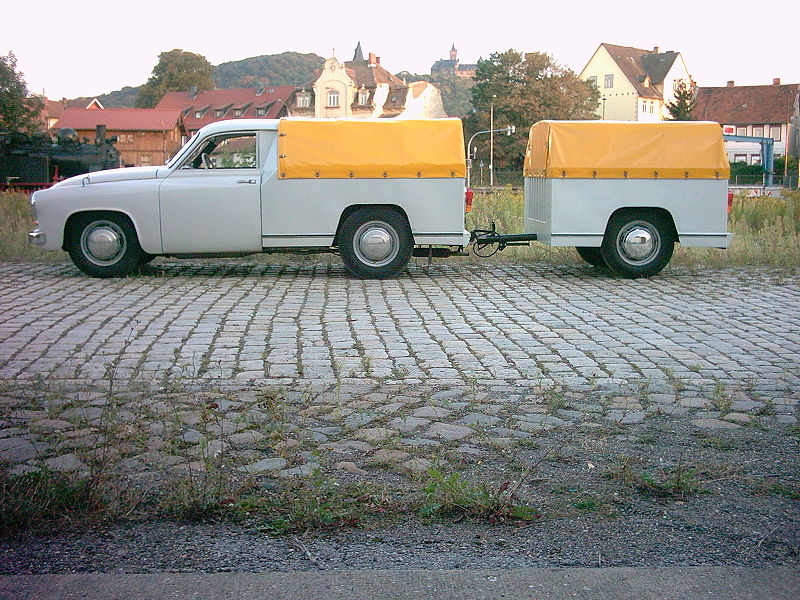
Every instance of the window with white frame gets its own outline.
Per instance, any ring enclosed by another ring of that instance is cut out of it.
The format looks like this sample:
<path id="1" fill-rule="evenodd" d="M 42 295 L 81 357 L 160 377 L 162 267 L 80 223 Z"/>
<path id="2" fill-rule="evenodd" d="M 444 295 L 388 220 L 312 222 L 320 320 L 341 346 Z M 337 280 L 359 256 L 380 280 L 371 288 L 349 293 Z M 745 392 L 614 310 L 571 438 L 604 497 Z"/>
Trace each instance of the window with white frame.
<path id="1" fill-rule="evenodd" d="M 747 163 L 748 158 L 746 154 L 736 154 L 735 153 L 733 162 L 736 163 Z"/>
<path id="2" fill-rule="evenodd" d="M 336 90 L 330 90 L 327 94 L 327 107 L 339 107 L 339 92 Z"/>
<path id="3" fill-rule="evenodd" d="M 310 94 L 299 94 L 297 97 L 297 107 L 302 108 L 306 108 L 310 107 Z"/>
<path id="4" fill-rule="evenodd" d="M 752 131 L 752 136 L 755 137 L 763 137 L 764 135 L 764 127 L 760 125 L 756 126 L 757 125 L 754 125 Z"/>
<path id="5" fill-rule="evenodd" d="M 775 141 L 781 141 L 781 126 L 777 125 L 779 126 L 770 126 L 770 137 Z"/>
<path id="6" fill-rule="evenodd" d="M 606 88 L 613 88 L 613 84 L 614 78 L 613 74 L 607 74 L 605 75 L 604 86 Z"/>
<path id="7" fill-rule="evenodd" d="M 746 136 L 747 134 L 747 128 L 746 126 L 742 127 L 741 126 L 736 128 L 736 135 L 741 136 Z"/>
<path id="8" fill-rule="evenodd" d="M 597 76 L 590 76 L 588 79 L 588 81 L 592 86 L 597 87 L 598 81 Z"/>
<path id="9" fill-rule="evenodd" d="M 368 101 L 369 97 L 369 92 L 365 90 L 361 90 L 359 93 L 359 104 L 362 105 L 366 105 Z"/>
<path id="10" fill-rule="evenodd" d="M 753 165 L 760 165 L 761 163 L 761 158 L 760 154 L 752 154 L 750 158 L 750 164 Z"/>

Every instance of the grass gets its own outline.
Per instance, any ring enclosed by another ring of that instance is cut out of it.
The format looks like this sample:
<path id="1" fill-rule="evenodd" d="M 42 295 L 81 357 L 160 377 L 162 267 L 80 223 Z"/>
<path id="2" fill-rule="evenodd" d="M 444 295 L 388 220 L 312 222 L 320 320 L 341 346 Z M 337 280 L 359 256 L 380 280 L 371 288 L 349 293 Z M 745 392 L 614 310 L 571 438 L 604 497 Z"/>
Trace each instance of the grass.
<path id="1" fill-rule="evenodd" d="M 44 470 L 18 475 L 10 475 L 7 470 L 1 469 L 0 475 L 0 531 L 5 535 L 12 535 L 24 530 L 41 528 L 47 522 L 82 519 L 94 514 L 102 514 L 105 510 L 104 500 L 97 487 L 91 479 L 59 474 Z"/>
<path id="2" fill-rule="evenodd" d="M 791 192 L 780 198 L 736 198 L 729 219 L 729 229 L 734 235 L 731 247 L 724 251 L 711 248 L 690 248 L 677 246 L 672 261 L 675 265 L 716 267 L 745 266 L 800 267 L 800 192 Z M 66 255 L 60 252 L 47 252 L 28 244 L 27 232 L 33 229 L 28 194 L 0 191 L 0 260 L 48 262 L 66 261 Z M 491 222 L 495 220 L 497 230 L 504 233 L 523 232 L 524 201 L 522 192 L 506 188 L 487 193 L 477 193 L 472 211 L 467 217 L 467 230 L 489 228 Z M 510 247 L 487 260 L 517 262 L 540 261 L 554 264 L 585 264 L 570 247 L 551 247 L 533 242 L 532 246 Z M 334 257 L 293 257 L 289 255 L 255 255 L 245 259 L 249 261 L 288 262 L 338 260 Z M 485 259 L 472 256 L 469 260 L 477 262 Z"/>

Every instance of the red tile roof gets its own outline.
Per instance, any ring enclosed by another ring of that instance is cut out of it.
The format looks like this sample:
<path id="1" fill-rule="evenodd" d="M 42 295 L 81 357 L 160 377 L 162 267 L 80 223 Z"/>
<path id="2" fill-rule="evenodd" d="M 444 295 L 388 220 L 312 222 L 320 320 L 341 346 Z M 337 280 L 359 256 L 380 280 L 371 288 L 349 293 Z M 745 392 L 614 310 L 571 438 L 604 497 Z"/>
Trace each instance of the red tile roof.
<path id="1" fill-rule="evenodd" d="M 97 125 L 105 125 L 109 131 L 170 131 L 178 125 L 181 119 L 180 111 L 173 109 L 147 109 L 125 108 L 92 109 L 68 107 L 64 110 L 55 127 L 60 128 L 68 127 L 77 130 L 94 130 Z"/>
<path id="2" fill-rule="evenodd" d="M 274 86 L 262 88 L 257 87 L 206 90 L 200 91 L 193 95 L 189 91 L 179 92 L 169 92 L 163 96 L 156 108 L 164 108 L 177 109 L 183 112 L 183 121 L 187 131 L 193 132 L 208 124 L 225 119 L 242 118 L 279 118 L 286 102 L 294 90 L 294 86 Z M 214 116 L 217 110 L 224 110 L 222 116 Z M 234 116 L 235 110 L 243 110 L 241 115 Z M 259 114 L 259 109 L 266 109 L 266 114 Z M 197 112 L 201 113 L 200 117 L 195 116 Z"/>
<path id="3" fill-rule="evenodd" d="M 795 111 L 800 85 L 796 84 L 777 85 L 716 87 L 698 87 L 693 117 L 698 120 L 707 120 L 725 124 L 736 125 L 778 123 L 788 123 Z"/>

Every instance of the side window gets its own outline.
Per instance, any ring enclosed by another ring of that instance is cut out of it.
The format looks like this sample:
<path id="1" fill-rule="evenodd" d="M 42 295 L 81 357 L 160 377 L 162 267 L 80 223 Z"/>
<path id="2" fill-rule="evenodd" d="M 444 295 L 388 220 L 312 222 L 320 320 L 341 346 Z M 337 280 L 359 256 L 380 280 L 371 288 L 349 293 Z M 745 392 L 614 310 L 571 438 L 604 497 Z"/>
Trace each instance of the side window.
<path id="1" fill-rule="evenodd" d="M 184 164 L 182 168 L 209 169 L 258 168 L 256 138 L 255 133 L 249 132 L 247 133 L 224 134 L 207 139 Z"/>

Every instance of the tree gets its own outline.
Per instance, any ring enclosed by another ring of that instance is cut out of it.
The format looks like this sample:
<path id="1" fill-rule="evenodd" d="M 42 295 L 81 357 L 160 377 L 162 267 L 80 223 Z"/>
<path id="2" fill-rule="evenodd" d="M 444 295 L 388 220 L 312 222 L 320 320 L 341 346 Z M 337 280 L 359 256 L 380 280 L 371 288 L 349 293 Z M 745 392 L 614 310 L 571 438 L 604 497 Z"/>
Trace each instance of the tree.
<path id="1" fill-rule="evenodd" d="M 21 131 L 26 132 L 37 131 L 44 128 L 41 118 L 41 112 L 43 108 L 43 102 L 41 98 L 30 96 L 22 74 L 16 71 L 17 60 L 12 51 L 6 56 L 0 56 L 0 130 Z"/>
<path id="2" fill-rule="evenodd" d="M 548 54 L 536 52 L 522 53 L 510 49 L 504 52 L 494 53 L 487 59 L 478 61 L 475 79 L 477 83 L 472 90 L 472 104 L 475 111 L 466 121 L 467 135 L 490 128 L 490 113 L 492 102 L 494 106 L 494 125 L 496 129 L 512 125 L 516 126 L 517 134 L 513 136 L 495 136 L 495 163 L 503 166 L 520 168 L 523 162 L 527 140 L 525 133 L 535 122 L 545 119 L 573 120 L 578 119 L 594 119 L 599 99 L 599 91 L 588 82 L 582 80 L 571 70 L 556 64 Z"/>
<path id="3" fill-rule="evenodd" d="M 666 107 L 671 116 L 669 120 L 676 121 L 689 121 L 693 120 L 692 112 L 695 106 L 695 86 L 693 81 L 688 86 L 683 80 L 679 80 L 674 95 L 674 101 L 668 103 Z"/>
<path id="4" fill-rule="evenodd" d="M 147 108 L 156 106 L 165 93 L 172 91 L 185 91 L 194 85 L 199 89 L 214 89 L 213 75 L 214 69 L 204 56 L 178 49 L 173 50 L 159 54 L 159 61 L 153 69 L 151 76 L 142 88 L 137 101 L 137 106 Z"/>

